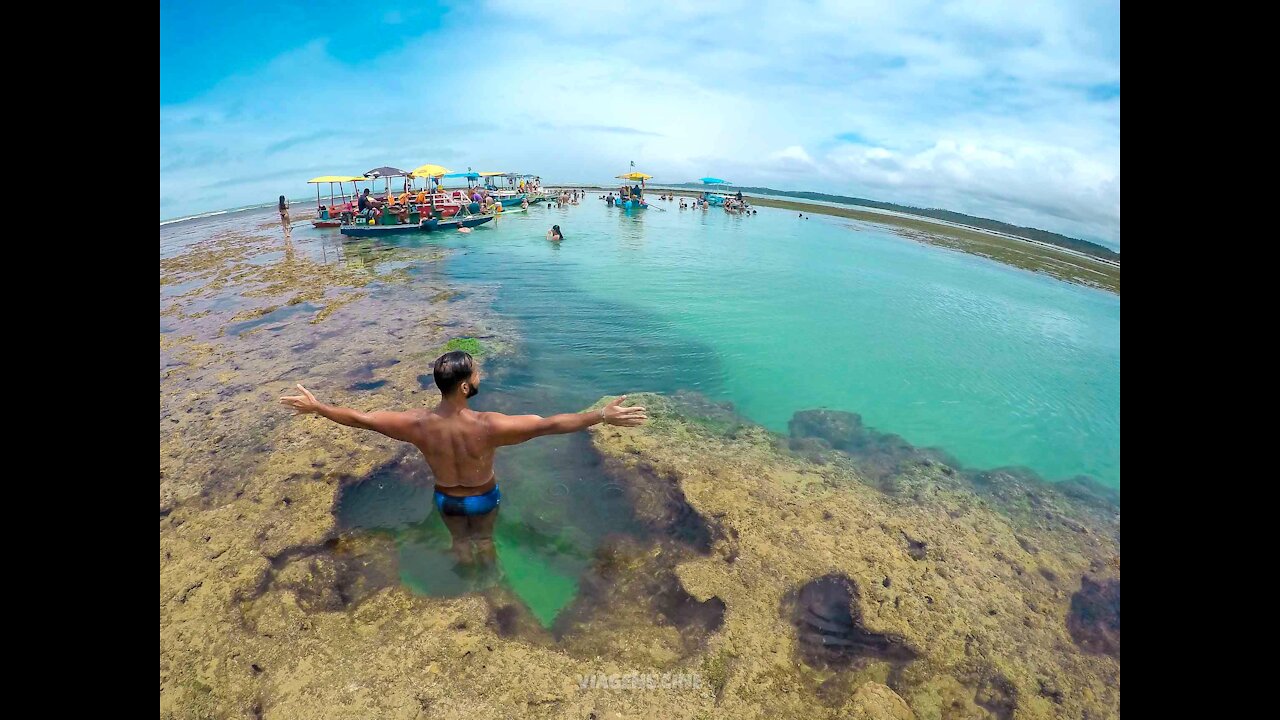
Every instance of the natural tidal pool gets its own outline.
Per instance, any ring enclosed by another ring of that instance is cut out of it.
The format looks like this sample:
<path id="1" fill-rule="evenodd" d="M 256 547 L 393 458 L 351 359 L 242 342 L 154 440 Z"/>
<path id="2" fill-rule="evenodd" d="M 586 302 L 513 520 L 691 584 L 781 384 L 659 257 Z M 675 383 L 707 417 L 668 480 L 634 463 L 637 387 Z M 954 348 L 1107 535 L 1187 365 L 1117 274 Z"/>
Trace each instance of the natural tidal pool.
<path id="1" fill-rule="evenodd" d="M 751 217 L 678 209 L 623 212 L 592 198 L 578 205 L 506 215 L 468 235 L 449 233 L 358 243 L 358 255 L 375 264 L 380 253 L 449 248 L 438 272 L 463 287 L 473 286 L 493 297 L 493 311 L 515 320 L 521 341 L 513 353 L 487 364 L 476 409 L 547 415 L 581 409 L 605 394 L 694 390 L 783 435 L 795 412 L 818 407 L 859 413 L 868 427 L 898 435 L 916 447 L 937 447 L 969 468 L 1021 466 L 1054 480 L 1084 475 L 1119 487 L 1119 297 L 897 237 L 885 228 L 817 216 L 802 220 L 785 211 L 766 209 Z M 598 471 L 598 461 L 582 438 L 546 438 L 499 453 L 498 474 L 505 496 L 496 538 L 502 567 L 495 576 L 514 588 L 546 626 L 569 603 L 597 545 L 611 533 L 639 533 L 620 490 Z M 341 527 L 397 534 L 403 581 L 420 592 L 447 595 L 473 591 L 487 580 L 458 574 L 448 554 L 448 533 L 430 511 L 429 475 L 406 477 L 408 462 L 345 491 L 338 509 Z M 543 232 L 558 223 L 566 235 L 561 244 L 546 242 Z"/>

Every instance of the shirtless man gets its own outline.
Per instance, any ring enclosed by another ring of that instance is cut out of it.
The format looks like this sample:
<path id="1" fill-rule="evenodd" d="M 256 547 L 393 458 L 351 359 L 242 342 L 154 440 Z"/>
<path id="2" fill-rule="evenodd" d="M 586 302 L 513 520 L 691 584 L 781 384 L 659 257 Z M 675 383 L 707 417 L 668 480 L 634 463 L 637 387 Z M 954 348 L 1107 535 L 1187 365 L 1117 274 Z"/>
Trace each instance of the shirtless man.
<path id="1" fill-rule="evenodd" d="M 360 215 L 371 218 L 376 217 L 385 203 L 370 195 L 370 191 L 367 187 L 358 199 L 358 208 Z"/>
<path id="2" fill-rule="evenodd" d="M 494 561 L 493 530 L 501 497 L 492 465 L 497 447 L 519 444 L 542 435 L 574 433 L 600 423 L 628 427 L 642 425 L 647 419 L 644 407 L 622 407 L 623 395 L 596 411 L 555 415 L 545 418 L 535 415 L 511 416 L 495 412 L 477 412 L 468 408 L 468 400 L 479 392 L 480 370 L 470 354 L 455 350 L 438 357 L 433 366 L 434 380 L 443 397 L 434 409 L 419 408 L 402 412 L 382 411 L 369 413 L 323 404 L 301 385 L 296 385 L 302 395 L 281 397 L 280 402 L 301 414 L 316 414 L 343 425 L 375 431 L 399 441 L 412 443 L 422 452 L 435 477 L 434 501 L 450 531 L 455 555 L 466 564 L 478 558 L 487 563 Z"/>

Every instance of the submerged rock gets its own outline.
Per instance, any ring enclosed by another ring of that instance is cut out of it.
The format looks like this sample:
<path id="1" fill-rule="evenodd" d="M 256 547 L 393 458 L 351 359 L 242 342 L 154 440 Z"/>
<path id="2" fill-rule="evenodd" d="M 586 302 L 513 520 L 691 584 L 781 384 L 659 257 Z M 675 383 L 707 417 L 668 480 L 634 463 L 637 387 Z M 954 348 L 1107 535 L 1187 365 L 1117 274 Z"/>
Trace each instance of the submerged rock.
<path id="1" fill-rule="evenodd" d="M 829 459 L 821 452 L 825 448 L 840 451 L 852 459 L 863 477 L 885 490 L 897 490 L 889 481 L 913 463 L 941 463 L 950 467 L 957 464 L 939 450 L 916 448 L 899 435 L 877 431 L 864 425 L 861 416 L 855 413 L 823 409 L 801 411 L 794 414 L 788 425 L 790 435 L 789 446 L 792 451 L 810 460 Z"/>
<path id="2" fill-rule="evenodd" d="M 1120 659 L 1120 579 L 1108 579 L 1098 582 L 1085 575 L 1081 580 L 1081 589 L 1072 595 L 1067 625 L 1072 637 L 1078 645 L 1089 652 L 1103 654 Z"/>
<path id="3" fill-rule="evenodd" d="M 862 660 L 887 660 L 895 662 L 908 662 L 918 655 L 898 636 L 870 631 L 863 626 L 856 583 L 842 575 L 830 574 L 804 584 L 794 596 L 789 596 L 784 602 L 790 609 L 791 620 L 796 629 L 800 656 L 808 665 L 826 667 L 847 667 Z"/>

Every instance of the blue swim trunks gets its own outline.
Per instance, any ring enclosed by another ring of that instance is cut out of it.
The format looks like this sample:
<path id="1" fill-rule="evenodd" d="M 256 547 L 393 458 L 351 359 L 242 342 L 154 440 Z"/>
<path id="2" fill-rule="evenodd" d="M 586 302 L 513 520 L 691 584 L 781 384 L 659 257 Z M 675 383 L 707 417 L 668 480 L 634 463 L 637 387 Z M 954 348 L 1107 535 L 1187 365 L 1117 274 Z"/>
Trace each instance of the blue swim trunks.
<path id="1" fill-rule="evenodd" d="M 447 495 L 437 490 L 433 493 L 436 506 L 443 515 L 456 516 L 473 516 L 486 514 L 496 509 L 500 503 L 501 495 L 499 488 L 495 485 L 493 489 L 481 495 L 461 497 Z"/>

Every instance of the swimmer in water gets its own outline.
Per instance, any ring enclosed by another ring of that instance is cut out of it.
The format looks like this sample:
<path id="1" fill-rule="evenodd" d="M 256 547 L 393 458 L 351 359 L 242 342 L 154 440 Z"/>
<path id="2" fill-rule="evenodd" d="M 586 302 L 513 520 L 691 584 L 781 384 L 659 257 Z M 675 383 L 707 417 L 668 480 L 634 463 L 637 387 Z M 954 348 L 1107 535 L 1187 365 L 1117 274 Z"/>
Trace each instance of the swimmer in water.
<path id="1" fill-rule="evenodd" d="M 551 229 L 547 231 L 546 236 L 548 240 L 558 242 L 563 240 L 563 235 L 558 225 L 554 225 Z"/>
<path id="2" fill-rule="evenodd" d="M 471 233 L 472 229 L 468 227 L 462 226 L 460 225 L 458 228 L 458 232 L 465 233 Z"/>
<path id="3" fill-rule="evenodd" d="M 467 402 L 479 392 L 481 371 L 470 354 L 455 350 L 438 357 L 433 364 L 433 376 L 442 396 L 435 408 L 417 408 L 400 412 L 386 411 L 366 412 L 324 404 L 300 384 L 296 386 L 301 395 L 281 397 L 279 401 L 300 415 L 315 414 L 342 425 L 373 431 L 418 447 L 435 476 L 434 502 L 452 536 L 453 551 L 461 564 L 492 563 L 495 559 L 493 532 L 501 498 L 494 470 L 494 454 L 499 447 L 514 445 L 545 435 L 573 433 L 601 423 L 625 427 L 641 426 L 647 419 L 645 407 L 623 407 L 624 394 L 598 410 L 542 417 L 535 415 L 513 416 L 495 412 L 478 412 L 469 408 Z"/>

